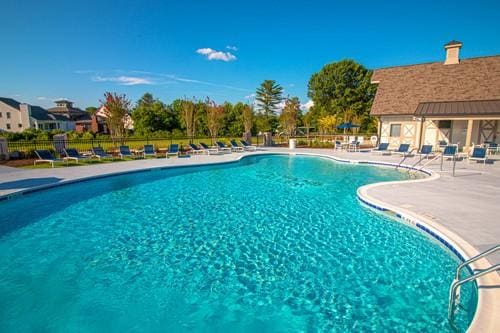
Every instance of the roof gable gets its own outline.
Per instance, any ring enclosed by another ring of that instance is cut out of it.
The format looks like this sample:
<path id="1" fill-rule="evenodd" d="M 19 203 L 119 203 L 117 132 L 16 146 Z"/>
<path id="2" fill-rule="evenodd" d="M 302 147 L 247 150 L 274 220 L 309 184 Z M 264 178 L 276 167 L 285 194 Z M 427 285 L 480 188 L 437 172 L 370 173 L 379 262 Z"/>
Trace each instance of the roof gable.
<path id="1" fill-rule="evenodd" d="M 0 97 L 0 102 L 2 102 L 15 109 L 20 110 L 20 105 L 21 103 L 13 99 L 9 98 Z"/>
<path id="2" fill-rule="evenodd" d="M 429 102 L 477 101 L 500 99 L 500 56 L 465 59 L 455 65 L 445 65 L 441 62 L 387 68 L 375 70 L 371 82 L 378 82 L 378 87 L 371 111 L 371 115 L 413 115 L 420 103 Z"/>
<path id="3" fill-rule="evenodd" d="M 31 106 L 30 109 L 30 116 L 35 119 L 38 120 L 53 120 L 53 119 L 47 111 L 48 110 L 46 110 L 39 106 Z"/>

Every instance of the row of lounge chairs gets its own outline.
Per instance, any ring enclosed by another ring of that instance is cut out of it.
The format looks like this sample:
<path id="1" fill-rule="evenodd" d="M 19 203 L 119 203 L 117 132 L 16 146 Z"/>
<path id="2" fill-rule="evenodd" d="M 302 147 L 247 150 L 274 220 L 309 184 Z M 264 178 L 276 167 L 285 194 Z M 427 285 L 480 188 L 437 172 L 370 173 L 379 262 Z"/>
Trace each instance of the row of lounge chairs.
<path id="1" fill-rule="evenodd" d="M 397 150 L 389 150 L 389 143 L 380 143 L 378 147 L 370 151 L 375 153 L 388 154 L 394 153 L 403 155 L 404 157 L 412 155 L 412 151 L 410 151 L 410 144 L 400 144 Z M 469 161 L 476 161 L 483 162 L 484 165 L 487 160 L 488 151 L 488 147 L 480 146 L 473 146 L 469 154 L 465 156 Z M 442 150 L 441 154 L 443 157 L 456 158 L 459 156 L 458 150 L 458 144 L 446 144 L 448 145 L 440 146 Z M 433 145 L 423 145 L 415 154 L 421 158 L 427 158 L 434 157 L 437 155 L 433 150 Z"/>
<path id="2" fill-rule="evenodd" d="M 220 141 L 216 141 L 214 146 L 210 147 L 204 143 L 200 142 L 199 146 L 191 143 L 189 145 L 190 149 L 187 153 L 195 154 L 204 153 L 208 155 L 212 154 L 227 153 L 237 152 L 252 151 L 256 151 L 257 147 L 248 143 L 244 140 L 240 140 L 240 145 L 234 140 L 230 140 L 230 145 L 226 145 Z"/>
<path id="3" fill-rule="evenodd" d="M 77 163 L 82 160 L 87 160 L 90 158 L 96 158 L 100 160 L 105 159 L 113 159 L 112 155 L 108 154 L 100 147 L 92 147 L 89 155 L 81 155 L 78 150 L 74 148 L 64 148 L 63 153 L 61 158 L 57 158 L 48 150 L 34 150 L 37 157 L 34 162 L 35 166 L 38 163 L 50 163 L 53 168 L 55 162 L 65 162 L 74 161 Z M 231 140 L 229 147 L 220 141 L 216 141 L 216 145 L 211 147 L 202 142 L 198 146 L 194 144 L 190 143 L 187 153 L 192 154 L 208 154 L 206 155 L 248 151 L 256 151 L 257 147 L 249 144 L 244 140 L 240 140 L 240 146 L 235 140 Z M 157 157 L 158 155 L 153 145 L 144 145 L 143 149 L 134 154 L 128 146 L 123 145 L 118 148 L 118 155 L 121 159 L 128 158 L 149 157 L 147 156 Z M 165 157 L 175 156 L 179 156 L 180 152 L 180 144 L 170 144 L 165 154 Z"/>

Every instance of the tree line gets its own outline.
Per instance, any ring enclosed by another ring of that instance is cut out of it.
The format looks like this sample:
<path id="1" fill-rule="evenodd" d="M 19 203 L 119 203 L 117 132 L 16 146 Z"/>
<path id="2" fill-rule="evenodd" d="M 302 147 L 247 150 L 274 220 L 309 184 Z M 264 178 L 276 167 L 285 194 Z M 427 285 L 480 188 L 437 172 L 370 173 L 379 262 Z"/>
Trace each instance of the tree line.
<path id="1" fill-rule="evenodd" d="M 218 104 L 208 97 L 204 99 L 189 98 L 177 99 L 168 105 L 149 93 L 145 93 L 131 109 L 132 102 L 124 95 L 107 92 L 101 102 L 106 113 L 106 120 L 112 136 L 124 136 L 124 120 L 129 114 L 134 121 L 134 134 L 140 136 L 165 136 L 169 135 L 193 137 L 200 136 L 209 136 L 214 138 L 222 136 L 233 137 L 255 135 L 260 132 L 273 132 L 277 134 L 290 136 L 296 134 L 297 127 L 302 124 L 302 114 L 298 97 L 283 97 L 283 88 L 273 80 L 265 80 L 257 90 L 254 104 L 239 102 L 233 104 L 229 102 Z"/>
<path id="2" fill-rule="evenodd" d="M 167 105 L 156 99 L 150 94 L 145 94 L 137 103 L 131 114 L 134 121 L 135 131 L 141 135 L 148 135 L 152 133 L 184 133 L 188 136 L 238 136 L 263 132 L 272 132 L 276 134 L 290 136 L 296 135 L 298 127 L 303 127 L 304 131 L 311 129 L 324 134 L 336 133 L 338 125 L 348 122 L 358 125 L 362 132 L 376 132 L 376 119 L 372 118 L 369 113 L 377 88 L 371 84 L 372 71 L 352 60 L 348 59 L 326 65 L 318 72 L 312 75 L 308 84 L 308 96 L 313 102 L 313 106 L 303 115 L 298 97 L 283 97 L 283 89 L 275 80 L 265 80 L 256 90 L 255 104 L 251 105 L 240 102 L 233 104 L 226 102 L 219 105 L 208 98 L 204 100 L 188 99 L 178 99 Z"/>
<path id="3" fill-rule="evenodd" d="M 251 104 L 240 102 L 235 103 L 225 102 L 218 104 L 209 98 L 199 99 L 194 97 L 177 99 L 168 104 L 155 97 L 150 93 L 145 93 L 135 104 L 125 96 L 116 93 L 106 92 L 100 102 L 107 114 L 106 121 L 112 136 L 132 135 L 137 136 L 205 136 L 216 137 L 220 136 L 235 137 L 249 135 L 255 135 L 260 132 L 271 132 L 276 135 L 292 136 L 310 130 L 327 134 L 338 132 L 336 127 L 345 122 L 351 122 L 360 126 L 360 132 L 376 132 L 376 119 L 370 117 L 369 113 L 377 88 L 370 83 L 372 72 L 353 60 L 346 59 L 328 64 L 312 75 L 308 83 L 308 96 L 314 104 L 305 114 L 301 108 L 301 103 L 298 97 L 284 95 L 284 88 L 274 80 L 264 80 L 255 92 L 255 102 Z M 134 121 L 134 129 L 132 133 L 126 131 L 125 120 L 128 116 Z M 28 139 L 36 135 L 46 136 L 51 134 L 41 134 L 34 130 L 27 130 L 26 135 Z M 86 137 L 97 135 L 91 133 L 71 134 Z M 88 107 L 87 112 L 95 113 L 98 108 Z M 24 134 L 2 134 L 20 137 Z"/>

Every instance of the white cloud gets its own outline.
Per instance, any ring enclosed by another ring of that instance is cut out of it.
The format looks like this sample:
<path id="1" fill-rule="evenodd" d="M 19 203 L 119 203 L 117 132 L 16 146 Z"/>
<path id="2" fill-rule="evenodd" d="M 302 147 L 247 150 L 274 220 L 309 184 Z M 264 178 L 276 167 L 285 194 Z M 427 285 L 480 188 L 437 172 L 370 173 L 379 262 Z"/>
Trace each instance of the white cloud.
<path id="1" fill-rule="evenodd" d="M 233 51 L 238 51 L 238 47 L 229 45 L 228 46 L 227 44 L 226 49 Z"/>
<path id="2" fill-rule="evenodd" d="M 53 99 L 43 96 L 39 96 L 35 99 L 43 101 L 47 100 L 51 100 Z"/>
<path id="3" fill-rule="evenodd" d="M 196 53 L 206 56 L 208 60 L 219 60 L 227 62 L 236 60 L 238 58 L 229 52 L 217 51 L 213 49 L 209 48 L 201 48 L 197 50 L 196 49 Z"/>
<path id="4" fill-rule="evenodd" d="M 224 84 L 183 77 L 173 74 L 136 70 L 120 70 L 122 75 L 117 75 L 115 70 L 107 70 L 109 71 L 96 72 L 96 75 L 90 77 L 91 80 L 95 82 L 113 82 L 117 84 L 128 86 L 141 85 L 155 85 L 178 84 L 186 84 L 203 85 L 249 93 L 249 92 L 253 90 Z"/>
<path id="5" fill-rule="evenodd" d="M 245 99 L 252 99 L 256 97 L 256 94 L 254 93 L 248 95 L 247 96 L 246 94 Z"/>
<path id="6" fill-rule="evenodd" d="M 121 85 L 131 86 L 136 85 L 151 85 L 156 83 L 152 80 L 147 78 L 129 76 L 107 77 L 99 76 L 95 76 L 91 79 L 95 82 L 115 82 Z"/>
<path id="7" fill-rule="evenodd" d="M 309 100 L 309 101 L 301 105 L 301 108 L 306 111 L 310 111 L 309 110 L 313 105 L 314 107 L 314 102 L 311 100 Z"/>

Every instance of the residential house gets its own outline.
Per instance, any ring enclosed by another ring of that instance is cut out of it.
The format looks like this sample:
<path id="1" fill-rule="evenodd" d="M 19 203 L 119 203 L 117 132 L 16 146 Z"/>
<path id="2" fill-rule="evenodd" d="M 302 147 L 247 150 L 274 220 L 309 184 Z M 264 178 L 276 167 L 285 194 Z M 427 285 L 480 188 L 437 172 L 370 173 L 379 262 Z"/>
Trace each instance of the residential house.
<path id="1" fill-rule="evenodd" d="M 123 122 L 125 129 L 129 130 L 133 130 L 134 128 L 134 123 L 132 117 L 128 114 L 126 114 L 123 120 Z M 101 106 L 96 113 L 97 118 L 100 120 L 105 122 L 105 120 L 108 116 L 105 106 Z"/>
<path id="2" fill-rule="evenodd" d="M 87 112 L 78 108 L 74 107 L 72 102 L 66 99 L 55 100 L 56 106 L 48 109 L 49 112 L 66 118 L 74 122 L 75 125 L 74 130 L 78 132 L 92 131 L 92 122 L 91 115 Z"/>
<path id="3" fill-rule="evenodd" d="M 49 112 L 41 107 L 19 102 L 13 99 L 9 98 L 0 97 L 0 131 L 17 132 L 21 132 L 28 128 L 32 128 L 44 130 L 50 130 L 59 129 L 65 131 L 70 130 L 74 128 L 74 123 L 66 118 Z"/>
<path id="4" fill-rule="evenodd" d="M 500 113 L 500 55 L 465 59 L 460 59 L 461 42 L 451 41 L 445 45 L 445 61 L 385 68 L 375 70 L 372 77 L 372 83 L 377 84 L 378 88 L 370 114 L 379 118 L 379 134 L 380 142 L 388 142 L 392 147 L 403 143 L 408 143 L 417 148 L 425 144 L 438 145 L 439 141 L 458 144 L 467 149 L 473 144 L 481 144 L 487 142 L 498 142 Z"/>

